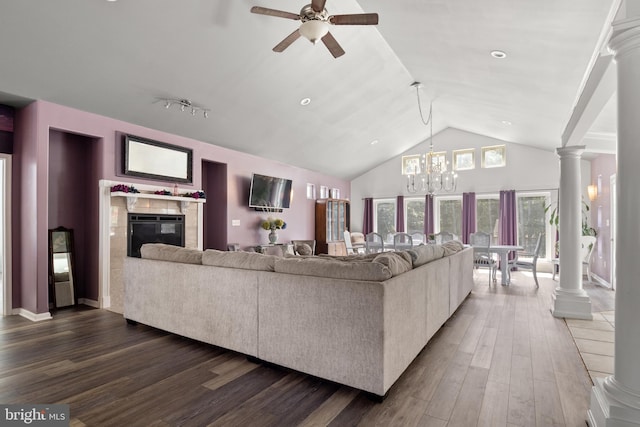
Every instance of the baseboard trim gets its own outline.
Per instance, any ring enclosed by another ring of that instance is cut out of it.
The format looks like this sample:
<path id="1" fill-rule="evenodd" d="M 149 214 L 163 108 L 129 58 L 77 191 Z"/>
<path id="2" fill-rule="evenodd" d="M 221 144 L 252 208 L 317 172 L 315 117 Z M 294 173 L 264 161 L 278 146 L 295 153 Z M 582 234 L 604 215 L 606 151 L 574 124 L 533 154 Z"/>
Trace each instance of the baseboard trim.
<path id="1" fill-rule="evenodd" d="M 600 285 L 609 289 L 612 289 L 611 284 L 601 277 L 597 275 L 592 273 L 591 275 L 595 282 Z"/>
<path id="2" fill-rule="evenodd" d="M 41 313 L 34 313 L 30 311 L 23 308 L 13 309 L 13 315 L 19 315 L 27 319 L 35 322 L 52 319 L 51 312 Z"/>
<path id="3" fill-rule="evenodd" d="M 93 308 L 100 308 L 98 301 L 84 298 L 79 298 L 78 300 L 78 304 L 81 304 L 89 306 Z"/>

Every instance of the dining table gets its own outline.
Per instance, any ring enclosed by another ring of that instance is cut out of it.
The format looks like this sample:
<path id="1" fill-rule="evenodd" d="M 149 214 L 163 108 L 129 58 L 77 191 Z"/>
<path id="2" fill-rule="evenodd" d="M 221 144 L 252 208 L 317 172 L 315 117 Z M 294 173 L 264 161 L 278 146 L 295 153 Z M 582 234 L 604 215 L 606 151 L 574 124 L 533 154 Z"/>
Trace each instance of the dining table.
<path id="1" fill-rule="evenodd" d="M 520 251 L 524 249 L 522 246 L 514 245 L 491 245 L 488 247 L 478 246 L 474 246 L 474 252 L 493 253 L 499 255 L 500 259 L 501 284 L 504 286 L 509 284 L 508 260 L 508 256 L 510 252 L 516 251 Z"/>

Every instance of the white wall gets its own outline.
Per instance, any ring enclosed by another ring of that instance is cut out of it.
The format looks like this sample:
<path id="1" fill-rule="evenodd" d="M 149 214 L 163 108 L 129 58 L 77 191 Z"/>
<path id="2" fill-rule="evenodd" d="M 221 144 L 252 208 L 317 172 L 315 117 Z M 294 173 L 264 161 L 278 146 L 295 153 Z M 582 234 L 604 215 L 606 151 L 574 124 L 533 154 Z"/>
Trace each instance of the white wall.
<path id="1" fill-rule="evenodd" d="M 490 193 L 514 189 L 518 191 L 535 190 L 551 190 L 559 188 L 559 159 L 555 151 L 548 151 L 519 144 L 510 143 L 452 128 L 448 128 L 434 136 L 434 152 L 447 151 L 447 156 L 450 161 L 452 150 L 461 149 L 476 148 L 476 169 L 458 172 L 458 185 L 455 194 L 462 194 L 463 192 Z M 361 232 L 363 220 L 363 201 L 364 197 L 381 198 L 394 198 L 399 195 L 411 196 L 406 190 L 406 178 L 401 175 L 403 155 L 422 154 L 429 152 L 429 141 L 427 140 L 400 155 L 384 163 L 351 181 L 351 230 Z M 506 168 L 481 169 L 480 147 L 506 144 Z M 581 169 L 584 191 L 590 180 L 590 163 L 583 160 Z"/>

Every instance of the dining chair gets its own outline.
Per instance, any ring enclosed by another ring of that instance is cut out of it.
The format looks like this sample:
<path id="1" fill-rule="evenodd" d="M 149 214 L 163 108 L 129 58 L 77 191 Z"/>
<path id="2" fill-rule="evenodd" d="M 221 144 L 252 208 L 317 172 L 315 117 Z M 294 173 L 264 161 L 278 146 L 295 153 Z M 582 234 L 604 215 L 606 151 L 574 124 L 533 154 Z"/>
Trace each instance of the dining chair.
<path id="1" fill-rule="evenodd" d="M 586 270 L 586 275 L 589 281 L 592 282 L 592 277 L 591 273 L 590 264 L 591 259 L 596 242 L 596 237 L 592 236 L 581 236 L 581 256 L 583 271 Z"/>
<path id="2" fill-rule="evenodd" d="M 365 248 L 364 243 L 358 244 L 354 244 L 354 236 L 356 233 L 352 233 L 346 230 L 343 233 L 346 250 L 347 255 L 353 255 L 357 253 L 365 253 Z M 363 240 L 364 242 L 364 237 Z"/>
<path id="3" fill-rule="evenodd" d="M 536 284 L 536 288 L 539 288 L 539 285 L 537 277 L 537 260 L 538 260 L 542 244 L 541 244 L 545 233 L 541 233 L 538 237 L 534 252 L 532 255 L 532 260 L 530 261 L 523 260 L 519 258 L 519 253 L 515 251 L 515 258 L 509 261 L 507 269 L 510 275 L 511 270 L 515 268 L 520 269 L 531 270 L 533 274 L 534 280 Z"/>
<path id="4" fill-rule="evenodd" d="M 481 232 L 477 232 L 470 234 L 470 243 L 474 250 L 474 268 L 487 268 L 489 271 L 489 281 L 496 282 L 496 274 L 498 262 L 492 255 L 490 252 L 491 240 L 491 234 Z"/>
<path id="5" fill-rule="evenodd" d="M 366 252 L 364 236 L 362 233 L 356 232 L 350 232 L 346 230 L 344 232 L 344 240 L 347 253 L 349 255 Z"/>
<path id="6" fill-rule="evenodd" d="M 411 249 L 413 245 L 412 236 L 407 233 L 399 232 L 394 235 L 393 246 L 395 251 L 399 251 L 404 250 Z"/>
<path id="7" fill-rule="evenodd" d="M 435 240 L 437 244 L 440 244 L 445 242 L 450 241 L 455 239 L 455 235 L 453 233 L 446 231 L 442 231 L 440 232 L 435 234 Z"/>
<path id="8" fill-rule="evenodd" d="M 365 246 L 367 254 L 371 253 L 382 252 L 384 251 L 384 241 L 381 235 L 375 232 L 371 232 L 366 235 L 365 240 Z"/>
<path id="9" fill-rule="evenodd" d="M 414 245 L 426 244 L 427 242 L 425 234 L 423 233 L 416 232 L 411 234 L 413 246 Z"/>
<path id="10" fill-rule="evenodd" d="M 582 261 L 583 273 L 586 269 L 586 275 L 589 281 L 593 281 L 590 268 L 590 263 L 593 251 L 597 239 L 593 236 L 581 236 L 581 259 Z M 559 266 L 560 262 L 559 258 L 554 258 L 552 261 L 553 272 L 552 279 L 555 280 L 556 276 L 559 272 Z"/>

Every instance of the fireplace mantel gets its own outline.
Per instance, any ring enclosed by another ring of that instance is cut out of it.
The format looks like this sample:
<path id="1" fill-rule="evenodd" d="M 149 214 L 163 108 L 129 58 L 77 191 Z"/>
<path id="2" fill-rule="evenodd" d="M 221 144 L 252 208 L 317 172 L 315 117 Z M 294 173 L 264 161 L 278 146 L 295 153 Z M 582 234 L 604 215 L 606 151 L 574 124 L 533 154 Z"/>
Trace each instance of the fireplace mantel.
<path id="1" fill-rule="evenodd" d="M 111 197 L 125 197 L 127 201 L 127 210 L 130 212 L 134 210 L 136 202 L 140 198 L 170 200 L 175 201 L 180 203 L 180 208 L 182 213 L 186 212 L 190 203 L 205 203 L 206 199 L 201 198 L 197 199 L 190 197 L 144 193 L 111 192 Z"/>

